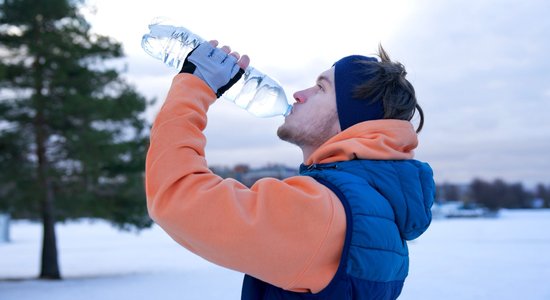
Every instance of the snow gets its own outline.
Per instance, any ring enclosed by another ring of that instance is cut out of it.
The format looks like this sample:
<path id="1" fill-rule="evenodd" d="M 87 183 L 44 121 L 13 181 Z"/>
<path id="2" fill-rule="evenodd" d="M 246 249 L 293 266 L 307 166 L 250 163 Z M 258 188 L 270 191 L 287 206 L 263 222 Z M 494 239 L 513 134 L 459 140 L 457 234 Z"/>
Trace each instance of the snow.
<path id="1" fill-rule="evenodd" d="M 239 299 L 242 274 L 216 266 L 189 252 L 172 241 L 162 230 L 156 226 L 138 233 L 121 232 L 102 221 L 81 220 L 57 225 L 60 266 L 64 281 L 48 281 L 34 280 L 39 270 L 41 231 L 40 224 L 23 221 L 12 222 L 10 243 L 0 244 L 0 300 L 53 299 L 57 300 L 74 299 L 133 299 Z M 411 260 L 410 274 L 405 284 L 400 300 L 417 299 L 526 299 L 533 300 L 550 298 L 550 210 L 510 210 L 502 212 L 499 218 L 479 219 L 435 219 L 427 233 L 409 244 Z"/>

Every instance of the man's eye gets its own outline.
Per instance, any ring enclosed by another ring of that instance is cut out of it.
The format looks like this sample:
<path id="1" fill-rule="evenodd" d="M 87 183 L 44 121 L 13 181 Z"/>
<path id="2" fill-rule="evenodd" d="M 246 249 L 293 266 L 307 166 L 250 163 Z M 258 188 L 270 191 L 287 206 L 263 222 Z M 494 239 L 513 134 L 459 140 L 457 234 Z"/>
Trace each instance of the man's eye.
<path id="1" fill-rule="evenodd" d="M 317 87 L 322 91 L 324 91 L 324 88 L 319 84 L 317 84 Z"/>

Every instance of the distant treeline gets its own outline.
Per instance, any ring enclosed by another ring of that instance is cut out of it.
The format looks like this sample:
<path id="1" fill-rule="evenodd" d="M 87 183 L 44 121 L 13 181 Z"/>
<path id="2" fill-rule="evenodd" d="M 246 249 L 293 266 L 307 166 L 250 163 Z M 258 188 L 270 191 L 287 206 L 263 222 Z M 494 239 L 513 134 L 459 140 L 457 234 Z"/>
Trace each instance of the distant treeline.
<path id="1" fill-rule="evenodd" d="M 461 201 L 467 204 L 479 204 L 492 210 L 496 210 L 502 208 L 550 208 L 550 185 L 539 184 L 533 189 L 527 190 L 522 183 L 508 183 L 501 179 L 490 181 L 477 178 L 469 184 L 464 185 L 450 183 L 436 184 L 436 199 L 441 202 L 452 201 Z"/>

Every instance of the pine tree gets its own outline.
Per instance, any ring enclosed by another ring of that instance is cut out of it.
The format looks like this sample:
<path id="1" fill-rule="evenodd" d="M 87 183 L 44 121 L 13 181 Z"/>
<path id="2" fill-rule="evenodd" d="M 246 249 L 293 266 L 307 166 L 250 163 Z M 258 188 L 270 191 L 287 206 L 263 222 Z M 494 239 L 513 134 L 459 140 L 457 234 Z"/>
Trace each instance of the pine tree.
<path id="1" fill-rule="evenodd" d="M 143 179 L 144 158 L 147 146 L 147 125 L 143 115 L 148 101 L 121 77 L 121 67 L 112 62 L 123 57 L 122 46 L 108 37 L 91 33 L 89 24 L 79 11 L 81 1 L 61 0 L 36 1 L 30 0 L 2 0 L 0 4 L 0 198 L 3 203 L 0 207 L 11 211 L 14 216 L 42 219 L 44 230 L 40 278 L 60 279 L 54 225 L 56 221 L 84 217 L 104 218 L 123 229 L 144 228 L 152 224 L 146 213 Z"/>

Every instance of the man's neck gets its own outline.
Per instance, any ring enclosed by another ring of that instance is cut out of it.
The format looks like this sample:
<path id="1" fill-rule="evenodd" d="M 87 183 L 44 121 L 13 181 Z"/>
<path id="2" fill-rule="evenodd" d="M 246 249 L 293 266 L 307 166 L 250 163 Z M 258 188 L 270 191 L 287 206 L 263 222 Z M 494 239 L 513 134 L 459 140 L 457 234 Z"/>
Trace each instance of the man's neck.
<path id="1" fill-rule="evenodd" d="M 301 149 L 303 153 L 303 162 L 304 164 L 307 160 L 313 153 L 318 147 L 310 146 L 301 146 Z"/>

